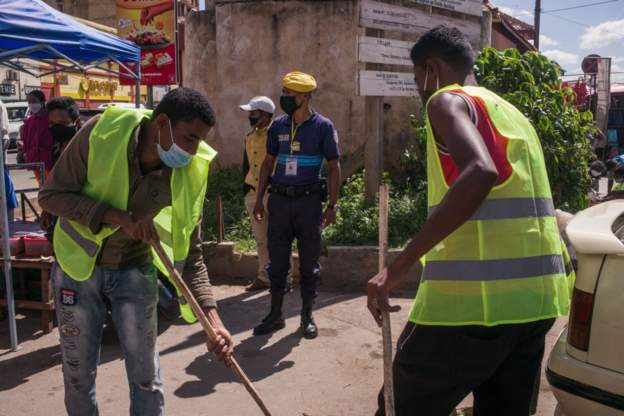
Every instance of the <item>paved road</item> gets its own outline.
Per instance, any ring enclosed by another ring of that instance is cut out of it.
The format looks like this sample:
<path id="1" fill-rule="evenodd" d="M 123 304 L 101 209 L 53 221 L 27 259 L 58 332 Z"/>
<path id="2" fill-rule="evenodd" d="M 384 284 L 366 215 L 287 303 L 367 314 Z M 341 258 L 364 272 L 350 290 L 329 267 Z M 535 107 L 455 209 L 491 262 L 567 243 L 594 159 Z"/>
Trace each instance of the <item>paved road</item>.
<path id="1" fill-rule="evenodd" d="M 10 175 L 15 187 L 16 191 L 37 188 L 38 185 L 32 172 L 28 170 L 20 169 L 18 170 L 10 169 Z M 38 211 L 40 211 L 37 201 L 37 192 L 28 192 L 26 195 Z M 17 163 L 16 158 L 16 153 L 8 153 L 6 163 L 9 165 Z M 21 207 L 15 210 L 15 219 L 21 219 Z M 32 219 L 34 217 L 30 209 L 26 210 L 27 219 Z"/>
<path id="2" fill-rule="evenodd" d="M 320 328 L 318 340 L 301 339 L 298 331 L 300 300 L 298 291 L 288 295 L 285 301 L 286 328 L 270 336 L 254 337 L 250 331 L 269 310 L 269 297 L 266 292 L 255 294 L 246 293 L 241 286 L 215 285 L 220 313 L 236 342 L 235 354 L 275 416 L 365 416 L 374 414 L 376 397 L 382 382 L 382 353 L 380 332 L 366 310 L 366 297 L 360 293 L 343 293 L 321 292 L 315 315 Z M 158 341 L 161 358 L 161 372 L 165 386 L 167 415 L 221 415 L 254 416 L 261 414 L 245 391 L 232 374 L 206 352 L 205 337 L 197 324 L 192 326 L 160 320 Z M 0 320 L 0 416 L 46 416 L 63 414 L 63 387 L 57 328 L 47 336 L 38 331 L 39 317 L 35 312 L 19 316 L 18 328 L 22 349 L 14 353 L 8 351 L 8 323 Z M 103 416 L 128 414 L 128 388 L 119 344 L 115 340 L 104 345 L 97 377 L 97 395 Z M 552 416 L 556 403 L 546 379 L 542 378 L 538 416 Z M 392 317 L 393 337 L 397 337 L 406 320 L 413 293 L 393 300 L 403 308 Z M 561 318 L 547 337 L 547 352 L 549 352 L 565 321 Z M 471 405 L 468 397 L 460 407 Z"/>
<path id="3" fill-rule="evenodd" d="M 31 171 L 23 170 L 10 170 L 10 174 L 16 188 L 16 190 L 23 189 L 33 188 L 37 186 L 37 183 L 34 176 Z M 16 153 L 8 153 L 6 164 L 16 164 Z"/>

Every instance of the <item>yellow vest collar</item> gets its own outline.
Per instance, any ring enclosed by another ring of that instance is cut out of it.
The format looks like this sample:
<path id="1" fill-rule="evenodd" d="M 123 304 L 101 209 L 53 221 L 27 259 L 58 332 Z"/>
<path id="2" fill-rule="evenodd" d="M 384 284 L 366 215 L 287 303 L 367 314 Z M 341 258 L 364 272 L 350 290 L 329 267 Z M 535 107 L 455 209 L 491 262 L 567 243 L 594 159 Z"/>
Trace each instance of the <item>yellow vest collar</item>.
<path id="1" fill-rule="evenodd" d="M 427 101 L 425 107 L 429 107 L 428 106 L 432 98 L 441 93 L 451 90 L 460 89 L 461 87 L 459 84 L 455 83 L 440 88 L 431 95 Z"/>

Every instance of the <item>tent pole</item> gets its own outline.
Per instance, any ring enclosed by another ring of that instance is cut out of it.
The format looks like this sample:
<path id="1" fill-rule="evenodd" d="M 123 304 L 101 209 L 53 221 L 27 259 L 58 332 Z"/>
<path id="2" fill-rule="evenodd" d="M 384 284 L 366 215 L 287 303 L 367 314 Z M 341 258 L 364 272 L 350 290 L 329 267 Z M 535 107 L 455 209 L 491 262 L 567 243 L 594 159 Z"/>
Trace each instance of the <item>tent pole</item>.
<path id="1" fill-rule="evenodd" d="M 136 108 L 140 108 L 141 100 L 141 73 L 140 62 L 136 62 L 136 72 L 135 70 L 136 77 L 135 98 L 135 106 Z"/>
<path id="2" fill-rule="evenodd" d="M 11 347 L 11 351 L 17 351 L 18 347 L 14 298 L 11 268 L 10 235 L 8 220 L 7 204 L 4 174 L 5 176 L 4 141 L 0 139 L 1 144 L 0 155 L 0 210 L 0 223 L 2 239 L 2 253 L 4 268 L 4 272 L 6 287 L 7 308 L 9 315 L 9 323 Z"/>

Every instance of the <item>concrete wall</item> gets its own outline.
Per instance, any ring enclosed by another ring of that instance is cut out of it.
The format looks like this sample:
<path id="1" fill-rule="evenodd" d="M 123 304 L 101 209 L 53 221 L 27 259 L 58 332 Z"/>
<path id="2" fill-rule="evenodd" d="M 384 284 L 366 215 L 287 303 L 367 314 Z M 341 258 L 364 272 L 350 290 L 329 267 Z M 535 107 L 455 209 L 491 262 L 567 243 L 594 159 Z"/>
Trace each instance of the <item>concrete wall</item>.
<path id="1" fill-rule="evenodd" d="M 355 247 L 333 246 L 328 248 L 326 253 L 320 257 L 322 286 L 324 289 L 350 291 L 361 291 L 366 290 L 366 285 L 369 279 L 377 273 L 378 267 L 378 254 L 377 247 L 363 246 Z M 227 284 L 245 284 L 256 277 L 258 261 L 256 253 L 239 253 L 234 250 L 234 243 L 204 243 L 204 257 L 212 283 Z M 404 289 L 412 290 L 417 288 L 422 270 L 417 263 L 409 273 Z M 298 256 L 294 252 L 293 259 L 295 281 L 299 279 L 298 262 Z M 401 250 L 390 250 L 388 257 L 389 262 L 393 261 L 399 254 Z"/>
<path id="2" fill-rule="evenodd" d="M 214 143 L 220 154 L 219 164 L 223 166 L 241 163 L 244 138 L 249 129 L 246 116 L 238 107 L 254 95 L 268 95 L 278 104 L 281 88 L 281 77 L 287 72 L 299 70 L 315 74 L 319 84 L 319 92 L 314 99 L 315 108 L 333 120 L 339 130 L 341 150 L 346 153 L 354 153 L 358 144 L 357 137 L 364 135 L 364 99 L 355 96 L 355 74 L 358 64 L 353 60 L 357 27 L 356 1 L 299 1 L 279 2 L 268 1 L 263 2 L 218 2 L 212 10 L 194 14 L 188 18 L 184 85 L 204 91 L 215 105 L 218 121 Z"/>
<path id="3" fill-rule="evenodd" d="M 112 27 L 116 27 L 116 0 L 43 0 L 49 5 L 57 9 L 60 3 L 64 12 L 64 13 L 85 19 Z"/>
<path id="4" fill-rule="evenodd" d="M 345 174 L 349 174 L 363 163 L 364 144 L 366 140 L 365 121 L 365 98 L 356 96 L 356 72 L 366 66 L 357 62 L 357 36 L 365 34 L 365 29 L 359 27 L 359 0 L 314 1 L 306 0 L 277 1 L 265 0 L 215 0 L 207 2 L 207 11 L 193 14 L 187 18 L 183 81 L 185 85 L 200 90 L 207 95 L 217 111 L 217 126 L 210 143 L 219 151 L 218 165 L 225 166 L 241 164 L 244 138 L 249 129 L 246 117 L 237 107 L 255 95 L 268 95 L 278 104 L 283 74 L 293 70 L 299 70 L 311 73 L 317 78 L 319 89 L 313 101 L 316 110 L 332 119 L 338 130 Z M 415 97 L 385 98 L 384 132 L 386 169 L 392 170 L 399 160 L 406 143 L 413 138 L 408 116 L 419 112 L 420 102 Z M 415 41 L 419 35 L 386 32 L 385 37 Z M 392 0 L 388 2 L 416 7 L 428 13 L 428 8 L 416 6 L 408 0 Z M 409 72 L 410 68 L 398 67 L 391 69 Z M 473 18 L 474 24 L 479 25 L 478 18 Z"/>

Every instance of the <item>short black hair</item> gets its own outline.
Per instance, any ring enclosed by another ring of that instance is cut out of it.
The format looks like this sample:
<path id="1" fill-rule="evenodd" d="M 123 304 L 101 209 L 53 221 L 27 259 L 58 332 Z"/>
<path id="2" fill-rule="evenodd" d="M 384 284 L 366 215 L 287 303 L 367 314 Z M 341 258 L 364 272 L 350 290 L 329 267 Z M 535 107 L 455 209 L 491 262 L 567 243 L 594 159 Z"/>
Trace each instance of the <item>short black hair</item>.
<path id="1" fill-rule="evenodd" d="M 183 87 L 179 87 L 171 91 L 165 95 L 154 111 L 153 116 L 154 118 L 163 113 L 167 115 L 173 124 L 179 121 L 191 121 L 198 119 L 211 127 L 215 125 L 215 115 L 213 110 L 206 97 L 202 94 L 192 89 Z"/>
<path id="2" fill-rule="evenodd" d="M 27 96 L 32 96 L 44 103 L 46 102 L 46 98 L 44 93 L 40 90 L 33 90 L 28 93 L 27 92 Z"/>
<path id="3" fill-rule="evenodd" d="M 422 64 L 426 58 L 436 56 L 457 69 L 468 74 L 472 69 L 474 65 L 474 53 L 471 45 L 461 31 L 456 28 L 450 28 L 444 25 L 440 25 L 423 34 L 418 40 L 411 50 L 410 56 L 414 65 Z"/>
<path id="4" fill-rule="evenodd" d="M 61 96 L 52 98 L 46 105 L 46 110 L 49 112 L 53 110 L 64 110 L 68 112 L 72 120 L 75 121 L 79 118 L 79 108 L 75 101 L 71 97 Z"/>

